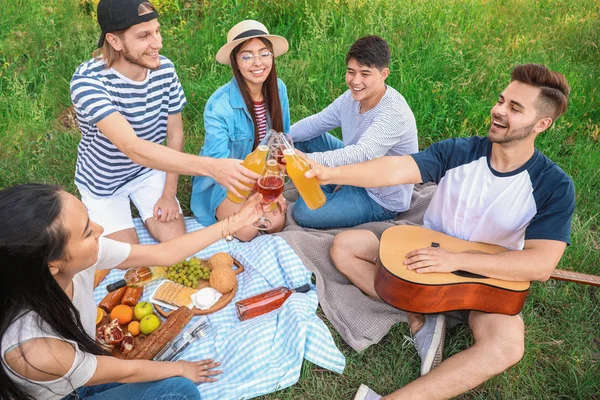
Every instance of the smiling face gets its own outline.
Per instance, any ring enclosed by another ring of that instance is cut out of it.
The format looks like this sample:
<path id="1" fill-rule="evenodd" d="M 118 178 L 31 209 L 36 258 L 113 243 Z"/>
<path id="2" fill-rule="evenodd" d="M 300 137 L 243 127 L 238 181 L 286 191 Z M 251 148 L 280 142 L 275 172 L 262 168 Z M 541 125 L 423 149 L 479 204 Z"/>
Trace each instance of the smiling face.
<path id="1" fill-rule="evenodd" d="M 348 61 L 345 78 L 346 83 L 352 94 L 353 99 L 361 103 L 361 111 L 363 112 L 375 106 L 380 101 L 386 91 L 385 80 L 389 74 L 389 68 L 384 68 L 380 71 L 376 66 L 370 67 L 359 64 L 353 57 Z"/>
<path id="2" fill-rule="evenodd" d="M 273 56 L 271 51 L 264 42 L 257 38 L 253 38 L 244 44 L 236 56 L 236 63 L 244 80 L 249 87 L 261 87 L 271 72 L 273 64 Z"/>
<path id="3" fill-rule="evenodd" d="M 127 62 L 149 69 L 156 69 L 160 67 L 159 51 L 162 47 L 162 39 L 160 31 L 160 25 L 156 19 L 150 21 L 134 25 L 125 32 L 123 36 L 123 42 L 122 55 Z"/>
<path id="4" fill-rule="evenodd" d="M 494 143 L 503 144 L 524 140 L 535 134 L 531 139 L 535 139 L 535 136 L 547 128 L 553 120 L 539 116 L 536 107 L 540 92 L 539 88 L 517 81 L 512 81 L 499 96 L 499 99 L 491 111 L 491 125 L 488 134 L 489 140 Z"/>
<path id="5" fill-rule="evenodd" d="M 49 263 L 52 275 L 60 274 L 64 276 L 71 277 L 95 264 L 98 258 L 98 240 L 103 232 L 103 228 L 89 219 L 87 211 L 82 202 L 74 196 L 66 192 L 62 192 L 61 196 L 63 200 L 62 211 L 60 217 L 60 222 L 63 228 L 67 231 L 68 237 L 66 248 L 66 256 L 62 259 L 58 260 L 54 260 Z"/>

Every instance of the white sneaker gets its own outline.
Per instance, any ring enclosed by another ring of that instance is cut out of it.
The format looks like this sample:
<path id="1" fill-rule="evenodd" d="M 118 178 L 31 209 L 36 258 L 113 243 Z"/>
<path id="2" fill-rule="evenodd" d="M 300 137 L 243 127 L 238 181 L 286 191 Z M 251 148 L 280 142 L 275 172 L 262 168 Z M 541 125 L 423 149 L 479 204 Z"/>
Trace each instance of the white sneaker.
<path id="1" fill-rule="evenodd" d="M 367 386 L 363 384 L 361 384 L 354 398 L 354 400 L 379 400 L 383 397 L 376 393 L 371 389 Z"/>

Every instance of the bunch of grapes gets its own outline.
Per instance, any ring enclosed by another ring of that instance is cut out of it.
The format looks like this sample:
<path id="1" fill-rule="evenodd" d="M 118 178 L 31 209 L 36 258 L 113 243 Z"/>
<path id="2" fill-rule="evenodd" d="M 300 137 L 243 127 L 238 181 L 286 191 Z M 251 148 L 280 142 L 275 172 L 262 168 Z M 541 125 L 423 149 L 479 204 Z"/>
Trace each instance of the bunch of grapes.
<path id="1" fill-rule="evenodd" d="M 200 279 L 208 280 L 210 276 L 210 270 L 206 262 L 202 261 L 195 257 L 193 257 L 188 260 L 181 261 L 167 268 L 167 279 L 171 280 L 189 287 L 196 288 Z"/>

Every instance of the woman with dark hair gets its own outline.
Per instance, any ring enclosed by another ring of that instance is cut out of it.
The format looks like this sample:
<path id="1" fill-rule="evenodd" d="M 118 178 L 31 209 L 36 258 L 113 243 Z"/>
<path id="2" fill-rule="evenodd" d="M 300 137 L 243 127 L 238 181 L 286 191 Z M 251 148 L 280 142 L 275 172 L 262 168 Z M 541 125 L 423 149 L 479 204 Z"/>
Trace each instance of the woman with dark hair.
<path id="1" fill-rule="evenodd" d="M 56 186 L 37 184 L 28 184 L 0 190 L 0 316 L 0 399 L 42 399 L 85 398 L 93 395 L 95 399 L 162 399 L 199 399 L 199 393 L 194 383 L 211 382 L 220 371 L 213 370 L 220 364 L 209 359 L 196 362 L 159 362 L 140 360 L 121 360 L 107 354 L 95 341 L 96 307 L 93 296 L 93 281 L 95 269 L 126 268 L 149 265 L 168 266 L 189 256 L 218 240 L 250 224 L 262 215 L 259 195 L 252 196 L 235 216 L 203 229 L 157 245 L 132 245 L 101 237 L 104 228 L 89 220 L 86 208 L 80 200 Z"/>
<path id="2" fill-rule="evenodd" d="M 231 81 L 221 87 L 209 98 L 204 111 L 205 141 L 200 154 L 215 158 L 230 158 L 243 159 L 254 150 L 270 128 L 280 132 L 288 132 L 290 127 L 289 106 L 286 86 L 277 76 L 274 58 L 288 51 L 288 41 L 280 36 L 270 35 L 265 26 L 258 21 L 246 20 L 237 24 L 228 32 L 226 44 L 217 52 L 216 59 L 219 63 L 231 65 L 234 76 Z M 226 189 L 210 177 L 196 176 L 192 180 L 191 208 L 197 221 L 205 226 L 234 214 L 243 205 L 234 203 L 226 197 Z M 277 208 L 271 213 L 266 214 L 273 224 L 269 232 L 276 232 L 282 230 L 285 220 L 285 199 L 280 195 Z M 254 238 L 258 232 L 252 225 L 236 233 L 236 237 L 244 242 Z"/>

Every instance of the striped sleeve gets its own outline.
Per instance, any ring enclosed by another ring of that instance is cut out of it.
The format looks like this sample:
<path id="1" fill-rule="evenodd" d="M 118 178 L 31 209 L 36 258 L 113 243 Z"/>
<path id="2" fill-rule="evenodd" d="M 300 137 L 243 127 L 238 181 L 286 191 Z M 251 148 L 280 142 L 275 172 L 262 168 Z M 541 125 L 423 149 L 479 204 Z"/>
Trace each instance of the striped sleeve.
<path id="1" fill-rule="evenodd" d="M 290 134 L 295 142 L 299 142 L 308 140 L 341 126 L 341 108 L 343 100 L 343 94 L 322 111 L 318 113 L 303 119 L 292 125 L 290 129 Z"/>
<path id="2" fill-rule="evenodd" d="M 413 115 L 408 106 L 405 107 L 393 102 L 390 105 L 379 111 L 371 124 L 360 136 L 359 140 L 354 144 L 345 145 L 343 148 L 324 152 L 318 152 L 307 154 L 310 158 L 325 166 L 331 167 L 362 162 L 386 155 L 394 147 L 403 142 L 411 142 L 415 140 L 417 128 Z"/>
<path id="3" fill-rule="evenodd" d="M 176 114 L 182 111 L 187 103 L 185 95 L 177 74 L 173 66 L 173 78 L 170 89 L 169 100 L 169 115 Z"/>
<path id="4" fill-rule="evenodd" d="M 104 86 L 96 79 L 92 77 L 77 74 L 72 77 L 70 88 L 72 101 L 76 112 L 79 117 L 90 125 L 94 125 L 112 113 L 118 111 L 114 106 L 110 95 Z"/>

